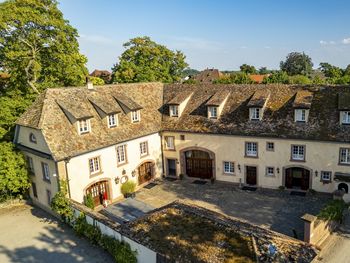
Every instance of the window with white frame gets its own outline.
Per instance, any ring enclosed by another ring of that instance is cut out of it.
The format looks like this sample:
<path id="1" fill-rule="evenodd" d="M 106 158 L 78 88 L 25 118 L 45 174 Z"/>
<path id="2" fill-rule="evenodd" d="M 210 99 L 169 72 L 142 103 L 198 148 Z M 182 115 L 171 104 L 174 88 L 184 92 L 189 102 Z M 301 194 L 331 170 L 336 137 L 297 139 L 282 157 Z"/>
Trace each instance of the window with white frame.
<path id="1" fill-rule="evenodd" d="M 225 161 L 224 162 L 224 173 L 227 174 L 234 174 L 234 164 L 233 162 Z"/>
<path id="2" fill-rule="evenodd" d="M 141 142 L 140 145 L 140 155 L 143 156 L 148 155 L 148 143 L 146 140 L 145 142 Z"/>
<path id="3" fill-rule="evenodd" d="M 50 178 L 49 165 L 46 163 L 43 162 L 41 163 L 42 165 L 43 181 L 44 180 L 48 182 L 50 182 Z"/>
<path id="4" fill-rule="evenodd" d="M 89 166 L 90 174 L 94 174 L 99 173 L 101 169 L 100 162 L 100 157 L 94 157 L 90 159 L 89 160 Z"/>
<path id="5" fill-rule="evenodd" d="M 250 108 L 250 120 L 260 120 L 260 116 L 261 110 L 260 108 Z"/>
<path id="6" fill-rule="evenodd" d="M 330 171 L 321 171 L 321 181 L 324 182 L 330 182 L 331 180 L 332 172 Z"/>
<path id="7" fill-rule="evenodd" d="M 305 159 L 305 146 L 303 145 L 292 145 L 292 154 L 291 159 L 294 160 L 304 161 Z"/>
<path id="8" fill-rule="evenodd" d="M 295 109 L 295 121 L 298 122 L 307 122 L 307 110 L 305 109 Z"/>
<path id="9" fill-rule="evenodd" d="M 89 133 L 91 129 L 90 124 L 90 120 L 88 119 L 82 119 L 84 120 L 79 120 L 78 122 L 78 126 L 79 134 Z"/>
<path id="10" fill-rule="evenodd" d="M 342 115 L 341 119 L 341 123 L 344 124 L 350 124 L 350 111 L 344 111 L 342 112 L 341 113 L 341 117 Z"/>
<path id="11" fill-rule="evenodd" d="M 266 150 L 269 151 L 274 151 L 274 142 L 267 142 L 266 145 Z"/>
<path id="12" fill-rule="evenodd" d="M 274 167 L 266 167 L 266 176 L 274 176 L 275 172 L 275 171 Z"/>
<path id="13" fill-rule="evenodd" d="M 165 148 L 168 150 L 174 150 L 175 148 L 174 142 L 175 138 L 172 136 L 166 136 L 165 139 Z"/>
<path id="14" fill-rule="evenodd" d="M 209 106 L 208 109 L 208 118 L 212 119 L 216 119 L 217 117 L 217 108 L 219 107 L 213 106 Z"/>
<path id="15" fill-rule="evenodd" d="M 169 108 L 169 112 L 171 117 L 178 117 L 178 105 L 170 105 Z"/>
<path id="16" fill-rule="evenodd" d="M 245 155 L 249 157 L 256 157 L 258 156 L 257 147 L 258 147 L 256 142 L 246 142 L 245 145 Z"/>
<path id="17" fill-rule="evenodd" d="M 126 145 L 119 145 L 121 146 L 117 146 L 117 158 L 118 164 L 121 164 L 126 163 Z"/>
<path id="18" fill-rule="evenodd" d="M 350 164 L 350 148 L 341 148 L 340 151 L 340 156 L 339 160 L 340 164 Z"/>
<path id="19" fill-rule="evenodd" d="M 32 157 L 28 156 L 26 156 L 27 163 L 28 169 L 31 174 L 34 174 L 34 166 Z"/>
<path id="20" fill-rule="evenodd" d="M 135 110 L 137 111 L 132 111 L 131 114 L 131 119 L 133 123 L 141 121 L 140 120 L 140 110 Z"/>
<path id="21" fill-rule="evenodd" d="M 118 124 L 118 115 L 116 114 L 110 114 L 107 119 L 108 121 L 108 126 L 109 128 L 116 127 Z"/>

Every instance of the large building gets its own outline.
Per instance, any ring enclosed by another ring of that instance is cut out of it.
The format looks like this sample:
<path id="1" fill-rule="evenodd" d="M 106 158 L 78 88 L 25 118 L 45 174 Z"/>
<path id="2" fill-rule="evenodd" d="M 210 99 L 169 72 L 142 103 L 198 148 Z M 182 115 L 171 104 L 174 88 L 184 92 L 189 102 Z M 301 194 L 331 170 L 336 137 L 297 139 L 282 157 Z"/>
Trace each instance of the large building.
<path id="1" fill-rule="evenodd" d="M 15 142 L 27 157 L 29 167 L 33 174 L 31 196 L 38 204 L 48 207 L 51 197 L 57 192 L 59 179 L 67 179 L 70 198 L 82 203 L 85 195 L 91 192 L 97 205 L 101 203 L 101 193 L 106 193 L 110 202 L 121 197 L 120 185 L 128 180 L 134 180 L 141 187 L 150 180 L 163 175 L 177 177 L 181 174 L 188 177 L 219 180 L 239 184 L 270 188 L 282 187 L 304 191 L 311 189 L 330 193 L 340 188 L 348 193 L 350 184 L 350 87 L 308 87 L 281 85 L 216 85 L 210 84 L 190 85 L 150 83 L 91 87 L 51 89 L 46 90 L 17 122 Z"/>

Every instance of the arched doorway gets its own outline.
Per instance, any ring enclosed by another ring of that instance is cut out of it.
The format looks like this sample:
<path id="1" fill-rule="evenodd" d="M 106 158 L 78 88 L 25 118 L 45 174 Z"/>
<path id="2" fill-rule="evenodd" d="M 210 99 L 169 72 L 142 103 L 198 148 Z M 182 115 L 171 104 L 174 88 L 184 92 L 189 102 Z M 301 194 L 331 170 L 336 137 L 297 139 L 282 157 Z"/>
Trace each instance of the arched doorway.
<path id="1" fill-rule="evenodd" d="M 106 180 L 104 181 L 100 181 L 93 184 L 88 187 L 86 191 L 86 195 L 91 194 L 92 198 L 93 198 L 94 204 L 95 206 L 102 205 L 105 196 L 108 201 L 110 198 L 108 190 L 108 181 Z"/>
<path id="2" fill-rule="evenodd" d="M 185 151 L 185 156 L 186 172 L 187 176 L 192 177 L 196 177 L 204 179 L 209 179 L 213 177 L 213 161 L 210 157 L 210 155 L 208 152 L 200 150 L 187 150 L 189 151 Z"/>
<path id="3" fill-rule="evenodd" d="M 308 190 L 310 186 L 310 171 L 307 169 L 300 167 L 293 167 L 285 169 L 285 184 L 286 188 L 293 189 L 295 189 Z"/>
<path id="4" fill-rule="evenodd" d="M 348 190 L 348 185 L 345 183 L 340 183 L 338 186 L 338 190 L 340 190 L 347 194 L 348 194 L 349 188 Z"/>
<path id="5" fill-rule="evenodd" d="M 154 162 L 148 161 L 143 163 L 138 167 L 138 184 L 140 185 L 153 179 L 154 177 Z"/>

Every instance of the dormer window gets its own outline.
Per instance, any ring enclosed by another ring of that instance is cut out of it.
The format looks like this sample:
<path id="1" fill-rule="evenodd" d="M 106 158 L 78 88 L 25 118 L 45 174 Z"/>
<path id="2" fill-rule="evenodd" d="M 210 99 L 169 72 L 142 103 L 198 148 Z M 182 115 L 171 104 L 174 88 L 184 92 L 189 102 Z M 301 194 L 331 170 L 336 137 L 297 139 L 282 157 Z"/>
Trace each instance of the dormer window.
<path id="1" fill-rule="evenodd" d="M 308 116 L 308 110 L 306 109 L 295 109 L 295 122 L 307 122 Z"/>
<path id="2" fill-rule="evenodd" d="M 211 119 L 217 119 L 217 107 L 215 106 L 208 106 L 208 118 Z"/>
<path id="3" fill-rule="evenodd" d="M 260 120 L 261 118 L 261 109 L 259 108 L 250 108 L 250 120 Z"/>
<path id="4" fill-rule="evenodd" d="M 109 117 L 107 119 L 108 123 L 108 127 L 111 128 L 118 126 L 118 118 L 117 114 L 111 114 L 107 116 Z"/>
<path id="5" fill-rule="evenodd" d="M 36 136 L 32 133 L 30 133 L 29 137 L 29 141 L 36 144 L 37 142 Z"/>
<path id="6" fill-rule="evenodd" d="M 341 124 L 346 125 L 350 125 L 350 111 L 342 111 L 341 110 L 340 115 Z"/>
<path id="7" fill-rule="evenodd" d="M 79 134 L 89 133 L 91 130 L 90 120 L 88 119 L 82 119 L 84 120 L 79 120 L 78 123 L 78 128 Z"/>
<path id="8" fill-rule="evenodd" d="M 178 105 L 170 105 L 169 107 L 169 111 L 170 117 L 178 117 Z"/>
<path id="9" fill-rule="evenodd" d="M 140 110 L 135 110 L 137 111 L 131 111 L 131 117 L 132 123 L 135 123 L 140 121 Z"/>

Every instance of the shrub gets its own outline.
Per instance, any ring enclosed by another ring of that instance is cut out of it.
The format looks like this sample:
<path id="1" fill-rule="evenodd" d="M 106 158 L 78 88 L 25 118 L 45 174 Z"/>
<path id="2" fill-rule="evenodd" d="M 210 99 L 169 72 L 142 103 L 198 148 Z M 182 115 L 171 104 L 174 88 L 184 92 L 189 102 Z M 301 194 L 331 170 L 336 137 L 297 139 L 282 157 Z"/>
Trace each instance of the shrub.
<path id="1" fill-rule="evenodd" d="M 318 218 L 326 220 L 331 220 L 339 222 L 341 222 L 343 217 L 343 211 L 349 206 L 342 200 L 333 200 L 329 202 L 328 203 L 320 212 L 317 216 Z"/>
<path id="2" fill-rule="evenodd" d="M 134 192 L 136 187 L 136 183 L 132 181 L 129 181 L 121 185 L 121 191 L 123 195 L 129 194 Z"/>
<path id="3" fill-rule="evenodd" d="M 89 195 L 88 193 L 85 197 L 84 195 L 84 202 L 85 206 L 90 207 L 88 208 L 94 209 L 94 201 L 92 196 L 90 192 Z"/>
<path id="4" fill-rule="evenodd" d="M 282 191 L 285 190 L 285 186 L 279 186 L 278 189 Z"/>
<path id="5" fill-rule="evenodd" d="M 60 215 L 63 221 L 65 221 L 70 222 L 73 217 L 73 211 L 70 205 L 69 199 L 67 197 L 67 186 L 66 181 L 61 180 L 60 183 L 60 191 L 57 192 L 53 198 L 51 203 L 51 207 L 53 211 Z"/>

